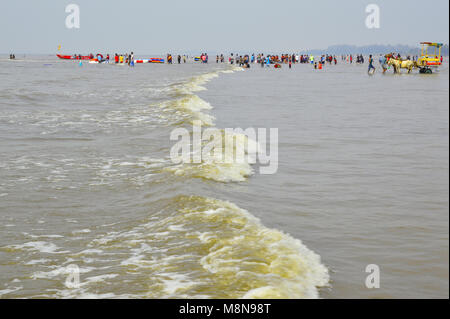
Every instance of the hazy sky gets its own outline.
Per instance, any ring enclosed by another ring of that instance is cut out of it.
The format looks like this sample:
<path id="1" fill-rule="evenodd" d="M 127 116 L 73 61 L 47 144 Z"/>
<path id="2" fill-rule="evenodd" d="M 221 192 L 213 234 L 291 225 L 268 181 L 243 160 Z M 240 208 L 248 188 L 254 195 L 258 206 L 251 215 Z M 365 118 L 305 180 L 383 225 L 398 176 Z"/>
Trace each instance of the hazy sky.
<path id="1" fill-rule="evenodd" d="M 449 35 L 449 0 L 318 0 L 303 1 L 299 0 L 248 0 L 222 1 L 210 0 L 201 1 L 185 0 L 160 1 L 146 0 L 125 1 L 105 0 L 1 0 L 0 21 L 0 53 L 54 53 L 60 43 L 64 53 L 114 52 L 157 53 L 182 53 L 186 51 L 205 52 L 285 51 L 321 48 L 336 44 L 364 45 L 369 44 L 403 44 L 416 45 L 421 41 L 434 41 L 448 43 Z M 380 29 L 368 29 L 365 25 L 366 16 L 365 7 L 372 2 L 380 7 Z M 65 22 L 67 15 L 65 6 L 72 3 L 80 6 L 80 29 L 67 29 Z"/>

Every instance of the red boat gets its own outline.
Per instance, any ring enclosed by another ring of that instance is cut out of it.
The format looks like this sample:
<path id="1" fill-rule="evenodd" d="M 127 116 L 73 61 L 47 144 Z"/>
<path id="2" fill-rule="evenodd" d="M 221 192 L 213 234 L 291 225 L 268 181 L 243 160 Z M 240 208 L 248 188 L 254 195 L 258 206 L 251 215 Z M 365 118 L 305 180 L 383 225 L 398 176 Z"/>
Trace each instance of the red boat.
<path id="1" fill-rule="evenodd" d="M 63 55 L 57 54 L 57 57 L 61 59 L 70 60 L 90 60 L 93 59 L 89 56 L 77 56 Z"/>

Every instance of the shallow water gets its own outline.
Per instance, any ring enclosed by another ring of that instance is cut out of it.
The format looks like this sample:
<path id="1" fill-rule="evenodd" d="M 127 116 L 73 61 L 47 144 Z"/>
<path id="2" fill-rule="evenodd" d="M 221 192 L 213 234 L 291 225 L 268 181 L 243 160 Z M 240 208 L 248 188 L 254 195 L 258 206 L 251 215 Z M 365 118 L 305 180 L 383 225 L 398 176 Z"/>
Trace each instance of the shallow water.
<path id="1" fill-rule="evenodd" d="M 84 65 L 42 57 L 31 57 L 23 61 L 0 61 L 0 298 L 74 297 L 137 298 L 227 298 L 256 297 L 279 298 L 393 298 L 448 297 L 448 65 L 435 75 L 367 75 L 365 66 L 338 65 L 315 71 L 308 65 L 295 65 L 292 70 L 261 69 L 258 65 L 245 71 L 222 64 L 142 65 L 132 68 L 109 65 Z M 279 129 L 279 169 L 274 175 L 259 175 L 257 165 L 231 164 L 176 165 L 170 162 L 170 131 L 180 127 L 190 128 L 196 119 L 206 127 L 226 128 L 273 127 Z M 381 288 L 366 289 L 367 264 L 378 264 L 381 272 Z M 65 283 L 69 264 L 80 268 L 80 288 L 66 288 Z"/>

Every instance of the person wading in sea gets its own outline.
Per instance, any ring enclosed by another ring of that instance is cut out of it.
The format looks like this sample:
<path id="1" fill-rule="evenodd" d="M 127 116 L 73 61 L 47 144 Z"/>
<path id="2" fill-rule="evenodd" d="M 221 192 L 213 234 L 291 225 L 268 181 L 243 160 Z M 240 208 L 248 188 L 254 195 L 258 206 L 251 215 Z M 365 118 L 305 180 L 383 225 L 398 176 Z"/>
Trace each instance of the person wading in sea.
<path id="1" fill-rule="evenodd" d="M 368 74 L 370 74 L 374 74 L 376 69 L 375 68 L 373 65 L 373 58 L 371 54 L 369 57 L 369 58 Z M 371 73 L 371 71 L 373 68 L 373 72 Z"/>
<path id="2" fill-rule="evenodd" d="M 129 60 L 128 64 L 129 63 L 128 65 L 130 66 L 134 66 L 134 54 L 132 51 L 129 56 Z"/>
<path id="3" fill-rule="evenodd" d="M 379 62 L 383 70 L 383 75 L 387 70 L 387 61 L 386 56 L 380 54 Z"/>

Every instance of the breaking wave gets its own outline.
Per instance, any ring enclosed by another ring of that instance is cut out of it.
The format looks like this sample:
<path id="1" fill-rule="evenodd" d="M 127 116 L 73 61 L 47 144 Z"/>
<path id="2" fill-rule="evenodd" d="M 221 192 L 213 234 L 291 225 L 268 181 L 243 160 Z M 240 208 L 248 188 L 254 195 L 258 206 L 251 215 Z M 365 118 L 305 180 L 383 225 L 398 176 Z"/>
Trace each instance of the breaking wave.
<path id="1" fill-rule="evenodd" d="M 203 141 L 203 148 L 209 143 L 212 145 L 209 152 L 203 152 L 201 163 L 183 163 L 165 168 L 165 170 L 173 173 L 178 176 L 183 176 L 193 178 L 200 178 L 222 182 L 242 182 L 247 180 L 247 178 L 253 174 L 252 164 L 252 160 L 256 155 L 259 145 L 257 142 L 251 139 L 244 134 L 227 132 L 226 130 L 215 129 L 214 133 L 218 142 L 210 141 Z M 191 160 L 196 155 L 191 152 Z"/>
<path id="2" fill-rule="evenodd" d="M 136 225 L 117 231 L 108 232 L 92 240 L 82 252 L 66 254 L 66 266 L 69 262 L 80 265 L 82 279 L 80 287 L 76 289 L 62 289 L 55 291 L 56 297 L 70 298 L 90 297 L 117 298 L 223 298 L 319 298 L 318 288 L 327 285 L 329 278 L 327 268 L 321 263 L 320 256 L 310 250 L 300 241 L 281 231 L 264 226 L 259 219 L 232 203 L 211 198 L 196 196 L 179 196 L 165 200 L 162 209 L 143 220 L 136 221 Z M 37 279 L 41 278 L 54 279 L 66 276 L 66 268 L 59 266 L 46 271 L 35 272 L 31 277 Z M 89 265 L 102 263 L 108 266 L 95 268 Z M 118 294 L 123 286 L 127 286 L 126 293 Z M 52 293 L 44 297 L 55 297 Z M 107 294 L 112 290 L 116 294 Z"/>

